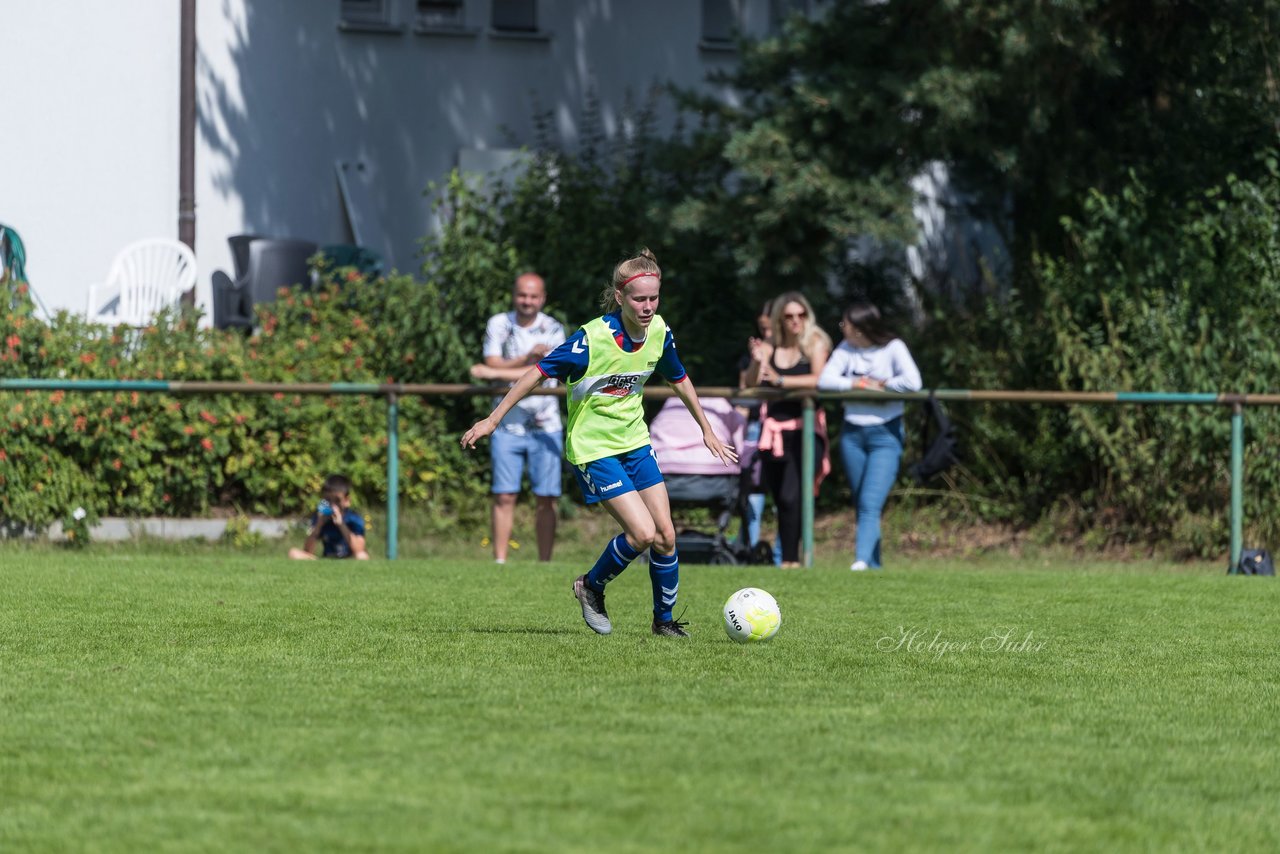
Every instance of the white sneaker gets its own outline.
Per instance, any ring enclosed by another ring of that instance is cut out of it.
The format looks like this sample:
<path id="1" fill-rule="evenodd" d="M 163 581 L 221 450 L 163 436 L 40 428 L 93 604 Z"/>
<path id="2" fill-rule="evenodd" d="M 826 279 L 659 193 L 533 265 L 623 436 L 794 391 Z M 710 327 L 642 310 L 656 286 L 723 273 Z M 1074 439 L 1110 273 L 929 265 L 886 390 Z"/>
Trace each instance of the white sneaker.
<path id="1" fill-rule="evenodd" d="M 850 570 L 856 572 L 861 571 L 865 571 L 869 569 L 869 567 L 867 563 L 863 561 L 856 561 L 850 566 Z"/>

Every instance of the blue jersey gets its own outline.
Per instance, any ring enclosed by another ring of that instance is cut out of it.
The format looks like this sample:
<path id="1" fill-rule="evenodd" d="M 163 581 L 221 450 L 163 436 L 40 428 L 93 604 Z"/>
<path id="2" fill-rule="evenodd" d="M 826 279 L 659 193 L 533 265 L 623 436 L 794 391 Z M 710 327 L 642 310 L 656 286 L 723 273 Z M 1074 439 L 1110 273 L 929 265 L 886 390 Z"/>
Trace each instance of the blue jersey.
<path id="1" fill-rule="evenodd" d="M 577 382 L 585 375 L 589 361 L 589 346 L 583 329 L 579 328 L 576 332 L 542 359 L 537 366 L 544 376 L 568 382 Z M 687 374 L 677 354 L 671 329 L 667 328 L 662 354 L 653 370 L 666 381 L 675 384 L 687 378 Z M 625 352 L 633 352 L 641 345 L 632 340 L 626 332 L 619 311 L 602 316 L 611 331 L 618 346 Z"/>
<path id="2" fill-rule="evenodd" d="M 318 533 L 323 546 L 323 557 L 336 558 L 346 558 L 352 555 L 346 539 L 330 516 L 320 529 Z M 353 509 L 348 508 L 343 511 L 343 520 L 352 534 L 362 536 L 366 534 L 365 520 Z M 312 514 L 311 523 L 313 528 L 321 517 L 317 514 Z"/>

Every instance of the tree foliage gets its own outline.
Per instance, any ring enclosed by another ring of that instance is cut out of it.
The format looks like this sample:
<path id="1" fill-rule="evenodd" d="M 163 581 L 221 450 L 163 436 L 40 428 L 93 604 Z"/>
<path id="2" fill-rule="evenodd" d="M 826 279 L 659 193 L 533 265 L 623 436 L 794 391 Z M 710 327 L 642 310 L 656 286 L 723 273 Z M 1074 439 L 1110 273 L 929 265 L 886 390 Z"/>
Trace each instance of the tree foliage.
<path id="1" fill-rule="evenodd" d="M 727 180 L 693 188 L 680 212 L 686 228 L 717 231 L 733 246 L 744 271 L 810 286 L 840 264 L 851 238 L 867 235 L 894 242 L 912 234 L 910 178 L 932 161 L 943 162 L 987 218 L 1007 224 L 1021 286 L 1027 289 L 1030 256 L 1065 250 L 1061 217 L 1078 215 L 1090 190 L 1114 194 L 1133 172 L 1150 187 L 1153 205 L 1176 204 L 1231 175 L 1254 176 L 1252 155 L 1274 142 L 1280 105 L 1274 74 L 1280 6 L 1260 0 L 1233 2 L 1086 0 L 1040 3 L 988 0 L 832 4 L 815 20 L 793 17 L 782 36 L 743 46 L 741 66 L 725 78 L 742 96 L 734 108 L 686 94 L 685 101 L 708 118 L 701 147 L 718 152 Z"/>

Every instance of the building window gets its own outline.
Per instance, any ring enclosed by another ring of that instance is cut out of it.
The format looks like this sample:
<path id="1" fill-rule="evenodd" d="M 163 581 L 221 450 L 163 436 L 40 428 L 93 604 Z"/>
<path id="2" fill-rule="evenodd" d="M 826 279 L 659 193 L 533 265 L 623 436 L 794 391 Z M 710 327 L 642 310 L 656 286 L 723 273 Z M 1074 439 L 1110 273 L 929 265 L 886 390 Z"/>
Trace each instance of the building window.
<path id="1" fill-rule="evenodd" d="M 460 28 L 465 24 L 464 5 L 463 0 L 416 0 L 416 27 L 429 29 Z"/>
<path id="2" fill-rule="evenodd" d="M 742 0 L 702 0 L 702 40 L 705 47 L 732 47 L 742 28 Z"/>
<path id="3" fill-rule="evenodd" d="M 359 26 L 387 26 L 391 25 L 390 14 L 391 0 L 341 0 L 341 23 Z"/>
<path id="4" fill-rule="evenodd" d="M 810 15 L 810 3 L 806 0 L 770 0 L 770 16 L 771 32 L 780 32 L 788 19 L 796 12 L 806 15 Z"/>
<path id="5" fill-rule="evenodd" d="M 496 31 L 505 32 L 534 33 L 538 31 L 536 10 L 536 0 L 493 0 L 492 9 L 492 28 Z"/>

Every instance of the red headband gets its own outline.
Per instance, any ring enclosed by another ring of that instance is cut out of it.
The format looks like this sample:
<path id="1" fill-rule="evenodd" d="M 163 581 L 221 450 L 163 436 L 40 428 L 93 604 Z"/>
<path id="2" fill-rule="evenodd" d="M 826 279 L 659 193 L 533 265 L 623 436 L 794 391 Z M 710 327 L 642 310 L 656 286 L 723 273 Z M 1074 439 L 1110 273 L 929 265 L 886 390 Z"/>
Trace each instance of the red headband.
<path id="1" fill-rule="evenodd" d="M 651 276 L 660 279 L 660 274 L 655 272 L 643 272 L 634 275 L 628 278 L 622 283 L 622 287 L 624 287 L 631 282 L 639 278 Z"/>

